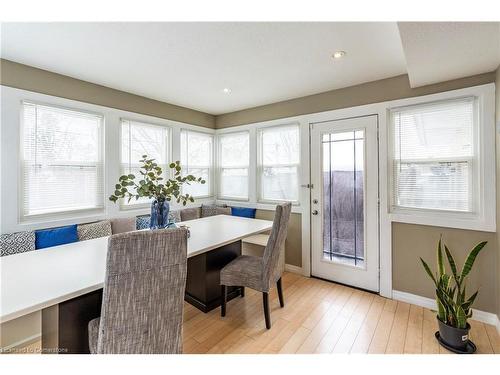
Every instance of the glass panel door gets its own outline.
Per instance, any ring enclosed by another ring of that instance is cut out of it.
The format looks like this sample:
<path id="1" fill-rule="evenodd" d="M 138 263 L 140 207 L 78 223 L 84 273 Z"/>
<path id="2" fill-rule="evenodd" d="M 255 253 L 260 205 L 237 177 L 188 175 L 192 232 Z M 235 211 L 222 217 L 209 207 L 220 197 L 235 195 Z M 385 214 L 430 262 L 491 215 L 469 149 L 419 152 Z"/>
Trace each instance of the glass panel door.
<path id="1" fill-rule="evenodd" d="M 311 213 L 311 275 L 373 291 L 379 290 L 378 192 L 378 146 L 377 137 L 378 127 L 377 116 L 359 117 L 311 124 Z"/>
<path id="2" fill-rule="evenodd" d="M 322 172 L 323 188 L 323 258 L 330 261 L 360 267 L 364 267 L 364 171 L 364 130 L 355 130 L 344 132 L 323 134 L 322 140 L 323 174 Z"/>

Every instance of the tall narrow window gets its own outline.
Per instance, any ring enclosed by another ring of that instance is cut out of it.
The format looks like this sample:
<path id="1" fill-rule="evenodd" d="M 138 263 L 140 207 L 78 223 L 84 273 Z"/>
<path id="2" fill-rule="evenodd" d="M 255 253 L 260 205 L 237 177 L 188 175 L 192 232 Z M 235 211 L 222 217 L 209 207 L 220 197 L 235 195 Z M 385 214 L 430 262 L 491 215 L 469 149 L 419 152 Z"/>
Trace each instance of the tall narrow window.
<path id="1" fill-rule="evenodd" d="M 155 159 L 164 172 L 163 178 L 168 178 L 169 148 L 169 128 L 162 126 L 124 119 L 121 120 L 121 162 L 122 174 L 134 174 L 136 177 L 140 177 L 140 169 L 142 156 L 146 155 L 151 159 Z M 123 200 L 123 205 L 128 206 L 136 204 L 144 204 L 150 201 L 146 198 L 141 198 L 137 200 L 133 199 L 129 203 L 127 198 Z"/>
<path id="2" fill-rule="evenodd" d="M 24 218 L 34 215 L 59 213 L 71 211 L 94 209 L 102 209 L 104 205 L 102 140 L 103 117 L 99 115 L 25 102 L 23 108 L 22 165 L 23 170 L 22 211 L 20 215 Z"/>
<path id="3" fill-rule="evenodd" d="M 213 136 L 209 134 L 193 131 L 181 130 L 181 164 L 183 168 L 183 175 L 191 174 L 198 178 L 199 177 L 203 178 L 206 182 L 205 184 L 194 183 L 190 185 L 183 185 L 183 194 L 187 193 L 195 197 L 210 197 L 212 194 L 211 188 L 212 182 L 211 178 L 213 171 Z"/>
<path id="4" fill-rule="evenodd" d="M 298 202 L 298 175 L 300 160 L 299 125 L 289 125 L 276 127 L 262 128 L 259 132 L 259 155 L 260 201 L 287 201 Z"/>
<path id="5" fill-rule="evenodd" d="M 337 132 L 322 134 L 322 161 L 323 167 L 322 174 L 323 196 L 323 258 L 336 262 L 360 267 L 364 267 L 365 251 L 364 237 L 365 229 L 364 199 L 365 183 L 365 130 L 341 130 Z"/>
<path id="6" fill-rule="evenodd" d="M 404 108 L 394 109 L 391 114 L 393 153 L 393 208 L 402 208 L 464 212 L 472 213 L 476 209 L 474 195 L 477 191 L 476 164 L 476 114 L 474 97 L 458 99 Z"/>
<path id="7" fill-rule="evenodd" d="M 248 180 L 249 158 L 249 131 L 234 133 L 220 135 L 219 139 L 219 197 L 229 199 L 248 199 Z"/>

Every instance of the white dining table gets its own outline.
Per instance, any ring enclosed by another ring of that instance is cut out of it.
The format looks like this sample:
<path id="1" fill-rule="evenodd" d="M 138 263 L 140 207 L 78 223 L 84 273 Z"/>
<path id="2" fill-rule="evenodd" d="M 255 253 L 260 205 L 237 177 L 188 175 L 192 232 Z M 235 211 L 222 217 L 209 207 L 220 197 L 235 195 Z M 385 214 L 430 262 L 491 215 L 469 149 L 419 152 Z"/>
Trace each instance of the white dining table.
<path id="1" fill-rule="evenodd" d="M 0 258 L 0 323 L 2 323 L 98 289 L 102 288 L 105 275 L 108 236 L 96 239 L 87 240 L 19 254 L 7 256 Z M 248 236 L 270 230 L 272 226 L 272 221 L 238 217 L 225 215 L 219 215 L 178 223 L 189 227 L 190 233 L 187 246 L 187 256 L 190 258 L 238 241 Z"/>

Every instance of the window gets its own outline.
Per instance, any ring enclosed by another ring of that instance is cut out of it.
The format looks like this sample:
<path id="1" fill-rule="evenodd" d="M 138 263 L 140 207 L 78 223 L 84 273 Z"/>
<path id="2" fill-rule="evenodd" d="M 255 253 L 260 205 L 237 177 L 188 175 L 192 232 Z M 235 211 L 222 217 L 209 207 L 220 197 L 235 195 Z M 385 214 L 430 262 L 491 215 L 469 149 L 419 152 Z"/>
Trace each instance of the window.
<path id="1" fill-rule="evenodd" d="M 391 126 L 393 150 L 393 208 L 452 211 L 466 213 L 472 213 L 478 209 L 474 194 L 478 195 L 478 159 L 476 155 L 477 128 L 475 99 L 471 97 L 397 109 L 391 112 Z"/>
<path id="2" fill-rule="evenodd" d="M 22 169 L 23 188 L 22 193 L 22 209 L 21 216 L 25 218 L 34 215 L 57 213 L 80 210 L 95 209 L 102 209 L 104 205 L 103 175 L 102 135 L 103 121 L 102 116 L 88 113 L 36 104 L 23 101 Z"/>
<path id="3" fill-rule="evenodd" d="M 162 126 L 149 124 L 130 120 L 121 119 L 121 160 L 122 174 L 133 174 L 138 177 L 141 165 L 140 161 L 143 155 L 148 155 L 149 158 L 154 159 L 162 169 L 164 173 L 163 178 L 168 178 L 169 148 L 169 128 Z M 128 201 L 128 199 L 123 199 L 122 205 L 127 206 L 131 206 L 139 204 L 144 204 L 149 202 L 149 198 L 139 198 L 141 199 Z"/>
<path id="4" fill-rule="evenodd" d="M 193 131 L 181 130 L 181 163 L 184 175 L 191 174 L 198 178 L 199 177 L 203 178 L 206 182 L 205 184 L 194 183 L 190 185 L 183 185 L 183 193 L 192 195 L 194 197 L 208 197 L 212 195 L 211 186 L 211 181 L 213 161 L 213 136 L 209 134 Z"/>
<path id="5" fill-rule="evenodd" d="M 248 190 L 249 150 L 249 131 L 226 134 L 219 135 L 219 197 L 229 199 L 248 199 Z"/>
<path id="6" fill-rule="evenodd" d="M 298 173 L 300 161 L 299 125 L 284 126 L 264 128 L 260 129 L 259 134 L 259 166 L 260 194 L 260 201 L 287 201 L 298 202 Z"/>

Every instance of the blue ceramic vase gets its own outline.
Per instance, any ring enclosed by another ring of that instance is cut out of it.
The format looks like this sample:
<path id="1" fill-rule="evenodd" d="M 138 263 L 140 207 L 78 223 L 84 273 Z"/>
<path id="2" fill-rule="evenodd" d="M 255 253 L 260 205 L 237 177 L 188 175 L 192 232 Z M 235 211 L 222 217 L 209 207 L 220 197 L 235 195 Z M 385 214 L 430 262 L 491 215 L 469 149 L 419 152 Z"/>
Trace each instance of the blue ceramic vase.
<path id="1" fill-rule="evenodd" d="M 161 229 L 166 228 L 169 224 L 169 211 L 170 209 L 169 202 L 165 200 L 154 200 L 151 205 L 151 212 L 150 229 L 152 230 L 157 229 Z"/>

